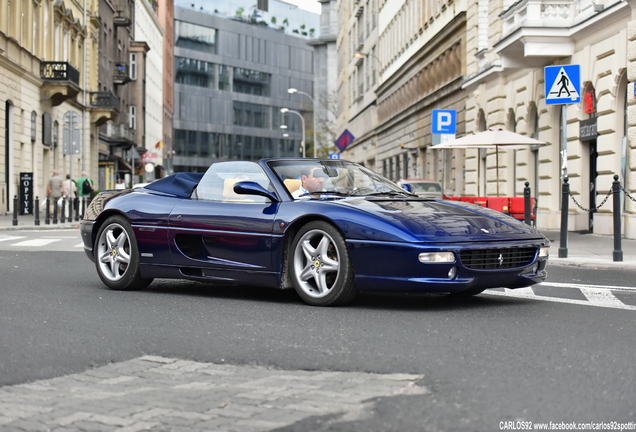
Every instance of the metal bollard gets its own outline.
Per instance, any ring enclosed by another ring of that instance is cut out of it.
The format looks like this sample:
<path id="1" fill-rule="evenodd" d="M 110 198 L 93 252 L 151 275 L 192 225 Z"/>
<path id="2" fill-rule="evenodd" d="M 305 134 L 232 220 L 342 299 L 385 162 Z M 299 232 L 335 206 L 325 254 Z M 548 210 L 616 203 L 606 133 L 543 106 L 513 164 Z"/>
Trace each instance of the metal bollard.
<path id="1" fill-rule="evenodd" d="M 17 195 L 14 195 L 13 210 L 13 219 L 12 224 L 13 226 L 17 226 L 18 224 L 18 199 Z"/>
<path id="2" fill-rule="evenodd" d="M 531 190 L 529 186 L 529 182 L 525 182 L 524 193 L 524 221 L 527 225 L 531 225 Z"/>
<path id="3" fill-rule="evenodd" d="M 59 207 L 57 199 L 54 199 L 53 203 L 53 212 L 54 210 L 53 219 L 53 224 L 57 224 L 58 222 L 58 207 Z"/>
<path id="4" fill-rule="evenodd" d="M 69 197 L 68 200 L 68 213 L 69 213 L 67 222 L 72 222 L 73 220 L 73 199 Z"/>
<path id="5" fill-rule="evenodd" d="M 563 181 L 562 190 L 562 197 L 561 220 L 560 245 L 558 252 L 558 258 L 567 258 L 568 254 L 568 212 L 569 196 L 570 192 L 569 188 L 568 177 L 565 177 Z"/>
<path id="6" fill-rule="evenodd" d="M 35 205 L 34 209 L 35 213 L 35 225 L 38 226 L 40 225 L 40 215 L 39 202 L 39 198 L 40 197 L 36 196 L 35 201 Z"/>
<path id="7" fill-rule="evenodd" d="M 621 225 L 620 202 L 620 184 L 618 175 L 614 175 L 614 181 L 612 185 L 613 199 L 613 212 L 614 234 L 614 239 L 613 262 L 623 262 L 623 255 L 621 241 Z"/>
<path id="8" fill-rule="evenodd" d="M 86 202 L 87 198 L 86 197 L 82 197 L 81 203 L 82 213 L 81 212 L 82 219 L 84 219 L 86 208 Z"/>
<path id="9" fill-rule="evenodd" d="M 45 224 L 48 225 L 51 223 L 50 218 L 50 197 L 47 196 L 46 199 L 46 203 L 45 220 Z"/>
<path id="10" fill-rule="evenodd" d="M 60 217 L 60 223 L 65 223 L 66 221 L 66 214 L 65 216 L 66 210 L 66 198 L 63 198 L 62 201 Z"/>
<path id="11" fill-rule="evenodd" d="M 74 200 L 75 216 L 75 221 L 78 222 L 79 220 L 80 212 L 79 199 L 77 196 Z"/>

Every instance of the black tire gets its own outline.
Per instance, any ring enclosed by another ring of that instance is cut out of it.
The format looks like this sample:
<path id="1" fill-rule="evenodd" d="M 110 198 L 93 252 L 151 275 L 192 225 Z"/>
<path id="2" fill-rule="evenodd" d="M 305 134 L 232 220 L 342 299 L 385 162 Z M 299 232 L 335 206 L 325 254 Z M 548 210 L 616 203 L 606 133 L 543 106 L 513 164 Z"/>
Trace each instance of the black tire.
<path id="1" fill-rule="evenodd" d="M 136 290 L 146 288 L 154 279 L 143 279 L 140 275 L 138 246 L 130 223 L 122 216 L 116 215 L 108 218 L 100 228 L 96 240 L 94 251 L 96 269 L 101 281 L 109 288 L 115 290 Z"/>
<path id="2" fill-rule="evenodd" d="M 315 221 L 304 225 L 296 235 L 291 246 L 291 251 L 288 255 L 290 272 L 293 284 L 300 297 L 308 304 L 318 306 L 342 305 L 354 299 L 357 293 L 357 288 L 354 281 L 354 273 L 349 252 L 343 237 L 337 229 L 327 222 L 321 221 Z"/>

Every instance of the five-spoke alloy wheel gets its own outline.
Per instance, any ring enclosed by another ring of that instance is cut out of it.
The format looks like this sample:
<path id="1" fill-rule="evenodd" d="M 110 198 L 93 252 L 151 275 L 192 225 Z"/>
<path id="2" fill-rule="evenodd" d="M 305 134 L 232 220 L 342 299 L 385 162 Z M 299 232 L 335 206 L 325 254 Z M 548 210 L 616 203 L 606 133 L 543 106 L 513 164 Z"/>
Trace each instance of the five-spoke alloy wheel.
<path id="1" fill-rule="evenodd" d="M 121 216 L 110 216 L 102 225 L 99 231 L 94 249 L 96 269 L 100 278 L 106 286 L 112 289 L 125 290 L 142 289 L 151 283 L 153 279 L 143 279 L 140 274 L 139 263 L 139 255 L 137 245 L 132 228 L 129 222 Z"/>
<path id="2" fill-rule="evenodd" d="M 290 256 L 290 269 L 293 283 L 296 290 L 303 300 L 309 304 L 322 306 L 343 304 L 353 299 L 357 293 L 351 261 L 344 239 L 338 230 L 327 222 L 316 221 L 309 223 L 300 229 L 293 241 Z"/>

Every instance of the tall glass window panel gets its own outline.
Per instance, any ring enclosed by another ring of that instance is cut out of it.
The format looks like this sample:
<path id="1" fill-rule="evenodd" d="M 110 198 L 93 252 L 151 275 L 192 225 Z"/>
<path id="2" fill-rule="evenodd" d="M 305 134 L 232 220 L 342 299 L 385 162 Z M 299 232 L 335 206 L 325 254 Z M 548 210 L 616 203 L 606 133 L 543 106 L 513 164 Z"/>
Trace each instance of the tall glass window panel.
<path id="1" fill-rule="evenodd" d="M 174 144 L 173 144 L 176 157 L 177 156 L 184 156 L 186 151 L 186 135 L 187 131 L 183 130 L 178 130 L 178 129 L 174 131 Z"/>
<path id="2" fill-rule="evenodd" d="M 233 75 L 233 88 L 234 92 L 263 96 L 270 96 L 270 88 L 271 74 L 248 69 L 235 67 Z"/>
<path id="3" fill-rule="evenodd" d="M 175 46 L 199 51 L 214 54 L 216 53 L 216 29 L 211 28 L 181 21 L 175 21 Z"/>
<path id="4" fill-rule="evenodd" d="M 231 66 L 222 65 L 218 65 L 219 81 L 219 90 L 223 90 L 228 91 L 230 90 L 231 70 Z"/>
<path id="5" fill-rule="evenodd" d="M 268 106 L 244 102 L 234 101 L 233 105 L 234 117 L 234 125 L 241 126 L 261 128 L 269 128 L 270 123 L 269 118 L 270 107 Z"/>
<path id="6" fill-rule="evenodd" d="M 177 83 L 208 88 L 214 88 L 216 64 L 198 60 L 180 57 L 175 57 L 175 72 L 176 76 L 175 80 Z"/>

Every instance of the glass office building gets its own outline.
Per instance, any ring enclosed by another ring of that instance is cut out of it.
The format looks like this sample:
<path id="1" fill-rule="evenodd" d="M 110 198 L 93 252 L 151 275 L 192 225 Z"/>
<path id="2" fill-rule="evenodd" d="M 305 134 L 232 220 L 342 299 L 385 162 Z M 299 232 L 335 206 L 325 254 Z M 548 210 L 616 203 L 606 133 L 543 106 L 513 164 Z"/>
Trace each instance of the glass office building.
<path id="1" fill-rule="evenodd" d="M 311 105 L 297 94 L 291 96 L 286 89 L 293 88 L 313 95 L 313 49 L 304 38 L 289 35 L 268 27 L 200 10 L 177 7 L 175 11 L 175 49 L 174 171 L 204 172 L 212 162 L 220 160 L 256 160 L 269 157 L 297 157 L 302 155 L 301 143 L 302 134 L 300 117 L 288 113 L 283 115 L 280 111 L 282 107 L 302 112 L 309 135 L 312 119 Z"/>

